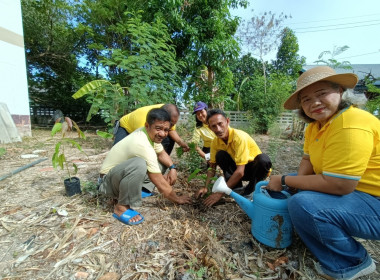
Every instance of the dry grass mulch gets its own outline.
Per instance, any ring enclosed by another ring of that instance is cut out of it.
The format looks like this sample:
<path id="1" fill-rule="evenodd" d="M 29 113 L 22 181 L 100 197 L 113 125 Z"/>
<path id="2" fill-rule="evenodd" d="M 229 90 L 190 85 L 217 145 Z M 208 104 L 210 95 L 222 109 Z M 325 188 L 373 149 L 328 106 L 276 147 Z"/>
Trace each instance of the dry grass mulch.
<path id="1" fill-rule="evenodd" d="M 49 131 L 33 130 L 33 138 L 23 139 L 22 143 L 0 145 L 6 149 L 6 154 L 0 158 L 1 176 L 36 160 L 36 158 L 24 159 L 20 156 L 38 150 L 39 158 L 47 157 L 48 159 L 10 177 L 0 181 L 0 279 L 179 279 L 183 280 L 194 279 L 319 279 L 313 267 L 314 259 L 296 235 L 291 246 L 285 249 L 273 249 L 259 243 L 250 234 L 251 222 L 247 216 L 231 198 L 227 197 L 214 207 L 206 209 L 198 200 L 192 205 L 177 206 L 157 194 L 143 200 L 143 206 L 137 209 L 146 218 L 142 224 L 135 226 L 126 226 L 111 217 L 112 211 L 112 201 L 96 194 L 95 184 L 100 166 L 111 145 L 109 141 L 100 138 L 93 133 L 87 132 L 87 140 L 80 141 L 87 156 L 73 149 L 67 150 L 69 161 L 75 161 L 79 168 L 78 176 L 81 180 L 83 194 L 66 197 L 63 182 L 66 172 L 53 170 L 50 160 L 55 142 L 49 136 Z M 262 150 L 275 158 L 274 174 L 296 171 L 300 156 L 300 143 L 292 141 L 273 139 L 267 136 L 257 136 L 257 141 Z M 195 181 L 187 182 L 187 175 L 179 171 L 176 187 L 178 193 L 193 194 L 202 183 Z M 380 241 L 362 241 L 374 259 L 380 262 Z M 373 275 L 362 279 L 380 279 L 379 269 Z"/>

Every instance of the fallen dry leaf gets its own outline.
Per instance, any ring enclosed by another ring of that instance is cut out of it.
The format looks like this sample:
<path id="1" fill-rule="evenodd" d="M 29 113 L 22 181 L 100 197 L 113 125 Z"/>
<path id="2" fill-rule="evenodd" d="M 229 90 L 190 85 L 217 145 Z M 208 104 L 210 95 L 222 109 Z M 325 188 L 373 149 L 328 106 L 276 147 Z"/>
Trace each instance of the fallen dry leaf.
<path id="1" fill-rule="evenodd" d="M 109 272 L 105 274 L 98 279 L 100 280 L 119 280 L 121 276 L 117 273 L 113 272 Z"/>

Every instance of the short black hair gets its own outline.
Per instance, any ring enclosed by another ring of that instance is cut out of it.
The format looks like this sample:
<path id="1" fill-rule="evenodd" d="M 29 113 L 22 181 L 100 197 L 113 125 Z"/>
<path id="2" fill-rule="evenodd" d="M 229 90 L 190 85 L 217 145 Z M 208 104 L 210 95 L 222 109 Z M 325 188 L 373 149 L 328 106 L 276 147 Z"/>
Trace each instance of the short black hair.
<path id="1" fill-rule="evenodd" d="M 210 109 L 207 113 L 207 123 L 209 119 L 210 118 L 215 115 L 219 114 L 223 116 L 223 117 L 227 119 L 227 116 L 223 110 L 216 108 L 214 109 Z"/>
<path id="2" fill-rule="evenodd" d="M 155 121 L 159 120 L 160 121 L 166 121 L 170 123 L 170 114 L 165 110 L 161 108 L 154 108 L 149 111 L 147 115 L 146 122 L 150 125 L 152 125 Z"/>

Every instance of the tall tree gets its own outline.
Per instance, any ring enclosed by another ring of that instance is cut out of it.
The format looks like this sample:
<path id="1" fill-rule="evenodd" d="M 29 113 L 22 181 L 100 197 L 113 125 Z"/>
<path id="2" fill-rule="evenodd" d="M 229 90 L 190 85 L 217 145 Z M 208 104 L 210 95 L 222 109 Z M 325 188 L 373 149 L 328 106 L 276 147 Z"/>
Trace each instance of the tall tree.
<path id="1" fill-rule="evenodd" d="M 87 69 L 79 67 L 79 63 L 78 58 L 82 48 L 83 37 L 75 31 L 73 23 L 74 6 L 71 1 L 61 0 L 45 0 L 41 1 L 31 0 L 22 0 L 22 8 L 24 31 L 24 36 L 26 55 L 28 76 L 29 92 L 32 103 L 57 109 L 61 109 L 64 113 L 75 112 L 80 115 L 85 115 L 85 108 L 89 106 L 84 102 L 76 103 L 72 102 L 71 96 L 80 86 L 83 80 L 89 79 L 89 75 Z"/>
<path id="2" fill-rule="evenodd" d="M 129 46 L 125 49 L 113 48 L 110 55 L 103 58 L 100 62 L 107 69 L 111 69 L 113 84 L 108 81 L 102 80 L 96 80 L 88 83 L 79 90 L 73 97 L 79 98 L 85 95 L 89 96 L 88 100 L 92 105 L 87 119 L 89 119 L 100 110 L 101 117 L 108 123 L 112 123 L 126 113 L 145 105 L 152 104 L 173 102 L 174 98 L 174 91 L 178 87 L 178 78 L 176 74 L 178 70 L 178 64 L 175 59 L 174 49 L 168 44 L 170 37 L 165 26 L 159 18 L 150 24 L 142 21 L 140 15 L 129 14 L 129 17 L 117 33 L 129 39 Z"/>
<path id="3" fill-rule="evenodd" d="M 26 37 L 30 38 L 28 63 L 34 81 L 39 83 L 34 93 L 38 94 L 49 87 L 49 93 L 56 93 L 44 101 L 59 100 L 58 96 L 64 92 L 69 96 L 78 88 L 91 80 L 86 74 L 92 75 L 99 80 L 106 79 L 124 89 L 126 94 L 137 93 L 130 96 L 141 98 L 138 102 L 154 102 L 161 97 L 161 101 L 181 96 L 185 92 L 188 100 L 202 99 L 213 106 L 223 106 L 227 93 L 233 89 L 232 73 L 229 67 L 229 61 L 238 55 L 239 47 L 234 37 L 239 21 L 238 17 L 232 17 L 228 9 L 247 5 L 247 0 L 174 0 L 170 1 L 152 0 L 135 1 L 103 0 L 22 0 L 26 19 Z M 39 57 L 45 57 L 43 67 L 35 66 Z M 148 94 L 151 98 L 142 98 Z M 57 62 L 64 56 L 64 61 Z M 179 85 L 177 75 L 181 78 Z"/>
<path id="4" fill-rule="evenodd" d="M 223 0 L 217 1 L 195 0 L 183 10 L 184 34 L 183 38 L 178 42 L 188 42 L 185 51 L 183 49 L 184 59 L 189 66 L 186 70 L 187 82 L 187 96 L 193 99 L 203 100 L 209 103 L 213 107 L 219 107 L 223 108 L 227 94 L 233 90 L 233 86 L 232 73 L 229 67 L 229 62 L 238 56 L 239 47 L 234 35 L 237 29 L 239 22 L 238 18 L 231 16 L 229 9 L 238 6 L 236 5 L 246 6 L 246 1 L 237 0 L 235 1 Z"/>
<path id="5" fill-rule="evenodd" d="M 281 42 L 277 53 L 276 60 L 272 63 L 275 69 L 279 72 L 290 76 L 295 80 L 298 76 L 300 71 L 305 63 L 306 59 L 298 54 L 299 48 L 298 42 L 297 38 L 294 33 L 290 28 L 287 27 L 282 30 L 281 38 Z"/>
<path id="6" fill-rule="evenodd" d="M 110 52 L 103 50 L 114 48 L 126 49 L 130 44 L 129 38 L 124 36 L 113 36 L 115 31 L 125 24 L 127 16 L 126 11 L 134 13 L 140 10 L 143 22 L 152 23 L 158 18 L 163 19 L 172 40 L 172 45 L 175 49 L 177 62 L 184 66 L 178 72 L 183 82 L 183 91 L 186 91 L 185 97 L 189 99 L 202 99 L 214 106 L 219 106 L 223 103 L 226 93 L 232 89 L 232 75 L 227 62 L 238 55 L 239 47 L 234 37 L 239 22 L 238 18 L 231 16 L 229 9 L 247 5 L 247 0 L 222 0 L 218 1 L 196 0 L 183 0 L 163 1 L 157 0 L 135 1 L 99 0 L 84 0 L 85 11 L 83 13 L 83 26 L 89 30 L 89 35 L 93 37 L 94 45 L 90 45 L 91 57 L 100 56 L 111 56 Z M 116 69 L 109 68 L 108 73 L 113 77 L 123 73 L 118 73 Z"/>
<path id="7" fill-rule="evenodd" d="M 257 55 L 262 63 L 262 73 L 264 77 L 264 91 L 265 93 L 267 88 L 266 81 L 266 68 L 267 64 L 263 57 L 270 53 L 274 48 L 278 46 L 279 41 L 281 34 L 281 25 L 284 20 L 288 18 L 288 16 L 282 13 L 277 17 L 275 13 L 267 12 L 259 16 L 254 16 L 250 20 L 243 23 L 239 32 L 243 42 L 252 53 L 252 54 Z"/>
<path id="8" fill-rule="evenodd" d="M 252 126 L 258 133 L 265 133 L 271 124 L 275 121 L 277 117 L 282 111 L 282 104 L 291 91 L 293 79 L 287 75 L 280 73 L 276 73 L 272 66 L 268 65 L 267 69 L 269 74 L 266 79 L 266 84 L 262 72 L 262 65 L 260 61 L 249 54 L 247 54 L 235 61 L 232 68 L 235 79 L 235 92 L 240 94 L 239 98 L 241 101 L 241 110 L 250 111 L 253 118 Z M 263 90 L 265 86 L 267 86 L 267 91 Z M 235 95 L 235 100 L 237 99 Z"/>

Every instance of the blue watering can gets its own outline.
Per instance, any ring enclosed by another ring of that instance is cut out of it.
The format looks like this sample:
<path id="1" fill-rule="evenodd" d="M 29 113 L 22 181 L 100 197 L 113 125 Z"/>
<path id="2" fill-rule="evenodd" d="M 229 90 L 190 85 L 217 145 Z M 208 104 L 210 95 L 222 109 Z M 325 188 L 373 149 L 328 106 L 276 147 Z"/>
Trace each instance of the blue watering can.
<path id="1" fill-rule="evenodd" d="M 213 186 L 212 192 L 222 192 L 234 198 L 234 199 L 247 215 L 251 218 L 252 222 L 251 231 L 253 236 L 260 242 L 273 248 L 287 248 L 292 242 L 293 228 L 288 211 L 287 204 L 290 194 L 284 191 L 280 192 L 275 192 L 267 190 L 264 187 L 269 183 L 266 181 L 257 182 L 253 196 L 253 201 L 247 199 L 233 191 L 228 187 L 223 177 L 219 177 Z"/>

